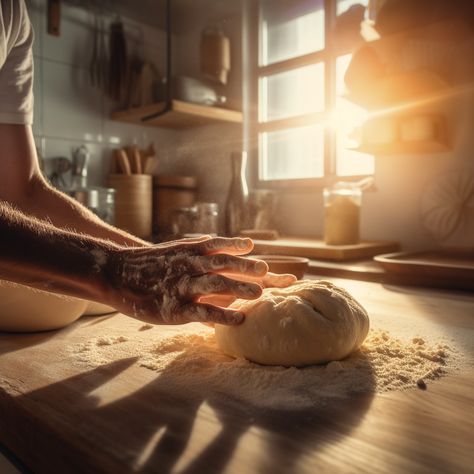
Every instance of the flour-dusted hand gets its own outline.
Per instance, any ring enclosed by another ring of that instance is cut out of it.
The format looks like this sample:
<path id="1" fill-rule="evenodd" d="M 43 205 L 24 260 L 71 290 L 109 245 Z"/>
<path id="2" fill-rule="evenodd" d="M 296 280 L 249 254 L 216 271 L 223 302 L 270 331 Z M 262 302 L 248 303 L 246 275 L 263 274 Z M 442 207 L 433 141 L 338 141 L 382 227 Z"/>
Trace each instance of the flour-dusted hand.
<path id="1" fill-rule="evenodd" d="M 237 280 L 231 276 L 241 277 L 245 275 L 251 278 L 261 278 L 267 273 L 268 267 L 264 262 L 237 256 L 246 254 L 252 250 L 253 246 L 251 239 L 207 237 L 199 239 L 181 240 L 157 245 L 149 248 L 134 248 L 114 250 L 101 265 L 110 285 L 108 292 L 112 306 L 124 313 L 143 320 L 166 324 L 180 324 L 194 321 L 205 322 L 217 322 L 223 324 L 239 324 L 244 318 L 243 314 L 237 311 L 199 302 L 199 298 L 208 295 L 227 295 L 238 298 L 255 299 L 261 295 L 262 289 L 257 283 Z"/>
<path id="2" fill-rule="evenodd" d="M 297 280 L 296 276 L 292 274 L 277 274 L 269 272 L 264 275 L 265 276 L 256 277 L 248 275 L 241 275 L 235 276 L 235 278 L 242 281 L 258 283 L 263 288 L 285 288 L 294 284 Z M 226 307 L 233 303 L 237 299 L 236 296 L 230 295 L 211 295 L 209 296 L 204 296 L 200 298 L 200 302 Z"/>

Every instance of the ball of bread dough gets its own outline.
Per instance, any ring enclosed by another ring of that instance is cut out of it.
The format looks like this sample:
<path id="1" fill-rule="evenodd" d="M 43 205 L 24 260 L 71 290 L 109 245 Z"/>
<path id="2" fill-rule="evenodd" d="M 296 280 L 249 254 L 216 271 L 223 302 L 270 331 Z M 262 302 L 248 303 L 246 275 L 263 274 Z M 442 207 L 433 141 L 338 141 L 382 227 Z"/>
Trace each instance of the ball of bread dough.
<path id="1" fill-rule="evenodd" d="M 108 314 L 112 313 L 117 312 L 117 310 L 110 306 L 92 301 L 88 301 L 88 303 L 84 311 L 83 316 L 96 316 Z"/>
<path id="2" fill-rule="evenodd" d="M 29 332 L 42 331 L 62 328 L 75 321 L 83 314 L 89 302 L 84 300 L 43 291 L 22 285 L 0 280 L 0 331 L 19 332 Z"/>
<path id="3" fill-rule="evenodd" d="M 241 310 L 246 316 L 245 321 L 237 326 L 215 325 L 215 332 L 218 345 L 223 352 L 234 357 L 242 357 L 257 363 L 267 365 L 300 366 L 325 363 L 330 361 L 343 359 L 360 347 L 367 335 L 369 328 L 369 319 L 366 311 L 347 291 L 327 281 L 304 280 L 284 289 L 269 288 L 264 290 L 262 296 L 256 300 L 236 300 L 230 307 Z"/>

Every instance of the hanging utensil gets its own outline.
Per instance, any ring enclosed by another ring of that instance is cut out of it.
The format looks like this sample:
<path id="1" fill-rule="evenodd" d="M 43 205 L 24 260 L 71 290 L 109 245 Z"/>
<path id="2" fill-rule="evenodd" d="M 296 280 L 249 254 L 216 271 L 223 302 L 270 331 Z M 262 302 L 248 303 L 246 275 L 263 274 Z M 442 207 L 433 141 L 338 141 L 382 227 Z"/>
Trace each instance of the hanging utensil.
<path id="1" fill-rule="evenodd" d="M 106 30 L 105 23 L 103 17 L 101 17 L 99 23 L 98 48 L 98 70 L 100 81 L 99 79 L 99 84 L 102 89 L 106 91 L 108 84 L 108 61 L 109 61 L 107 48 L 106 41 Z"/>
<path id="2" fill-rule="evenodd" d="M 97 71 L 98 57 L 98 20 L 96 15 L 94 15 L 93 39 L 92 52 L 89 69 L 91 85 L 94 86 L 98 85 Z"/>
<path id="3" fill-rule="evenodd" d="M 127 74 L 127 48 L 123 25 L 120 19 L 119 19 L 111 23 L 110 28 L 110 42 L 109 81 L 109 94 L 111 98 L 117 101 L 121 100 L 123 95 L 123 90 Z"/>

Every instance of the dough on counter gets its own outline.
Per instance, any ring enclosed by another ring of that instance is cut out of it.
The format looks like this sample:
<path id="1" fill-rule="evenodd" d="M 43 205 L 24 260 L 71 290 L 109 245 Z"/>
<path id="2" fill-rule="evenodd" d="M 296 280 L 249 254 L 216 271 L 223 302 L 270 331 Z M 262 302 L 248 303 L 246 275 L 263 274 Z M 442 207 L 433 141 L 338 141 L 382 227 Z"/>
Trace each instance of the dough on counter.
<path id="1" fill-rule="evenodd" d="M 88 301 L 88 304 L 84 311 L 83 316 L 96 316 L 108 314 L 117 312 L 117 310 L 110 306 L 92 301 Z"/>
<path id="2" fill-rule="evenodd" d="M 89 302 L 84 300 L 42 291 L 26 286 L 0 280 L 0 331 L 21 332 L 29 332 L 49 330 L 61 328 L 78 319 L 84 312 Z"/>
<path id="3" fill-rule="evenodd" d="M 215 325 L 215 332 L 218 345 L 223 352 L 234 357 L 243 357 L 251 361 L 265 365 L 300 366 L 325 363 L 330 361 L 343 359 L 359 348 L 369 331 L 369 319 L 366 311 L 347 291 L 327 281 L 304 280 L 284 289 L 271 288 L 265 289 L 258 300 L 236 300 L 230 307 L 242 311 L 246 316 L 245 321 L 239 326 Z"/>

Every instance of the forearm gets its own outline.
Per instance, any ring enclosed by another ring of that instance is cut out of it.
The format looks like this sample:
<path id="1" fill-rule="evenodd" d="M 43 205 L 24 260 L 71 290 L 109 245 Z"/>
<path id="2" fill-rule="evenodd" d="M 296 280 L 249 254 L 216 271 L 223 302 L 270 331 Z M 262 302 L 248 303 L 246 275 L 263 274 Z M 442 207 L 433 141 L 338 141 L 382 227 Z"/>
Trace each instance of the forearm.
<path id="1" fill-rule="evenodd" d="M 13 208 L 7 203 L 0 201 L 0 278 L 40 289 L 107 303 L 108 285 L 106 277 L 102 271 L 105 261 L 119 246 L 109 242 L 63 230 L 38 219 L 32 218 Z"/>
<path id="2" fill-rule="evenodd" d="M 70 229 L 76 232 L 89 235 L 100 239 L 109 240 L 120 245 L 141 247 L 151 245 L 150 243 L 106 223 L 92 212 L 70 197 L 52 187 L 41 177 L 33 177 L 31 185 L 31 191 L 19 205 L 20 210 L 37 218 L 51 222 L 55 226 L 64 229 Z"/>
<path id="3" fill-rule="evenodd" d="M 91 212 L 74 200 L 50 186 L 41 175 L 38 164 L 31 126 L 0 124 L 0 165 L 2 169 L 0 176 L 0 199 L 7 202 L 24 213 L 52 223 L 58 228 L 69 229 L 98 238 L 109 240 L 121 245 L 144 247 L 150 244 L 123 231 L 106 224 Z"/>

